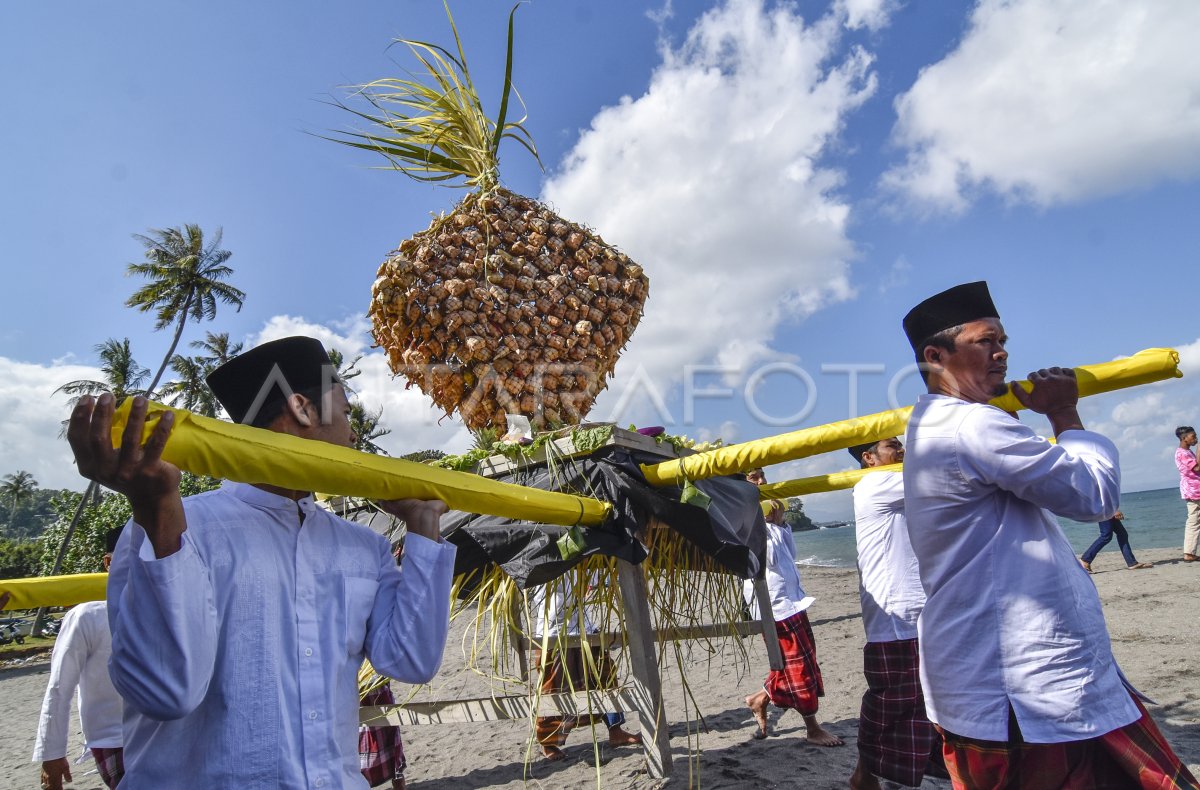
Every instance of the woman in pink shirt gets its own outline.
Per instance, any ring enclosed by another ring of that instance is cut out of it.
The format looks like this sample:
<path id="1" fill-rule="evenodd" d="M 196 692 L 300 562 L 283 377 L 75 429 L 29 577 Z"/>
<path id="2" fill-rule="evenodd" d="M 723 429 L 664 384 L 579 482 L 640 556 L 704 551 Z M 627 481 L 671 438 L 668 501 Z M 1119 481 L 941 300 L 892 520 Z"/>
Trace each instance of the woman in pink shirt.
<path id="1" fill-rule="evenodd" d="M 1180 443 L 1175 455 L 1175 462 L 1180 474 L 1180 485 L 1181 497 L 1185 500 L 1187 507 L 1187 517 L 1185 522 L 1184 561 L 1191 562 L 1200 560 L 1200 465 L 1192 448 L 1198 443 L 1195 429 L 1190 426 L 1181 426 L 1175 431 Z"/>

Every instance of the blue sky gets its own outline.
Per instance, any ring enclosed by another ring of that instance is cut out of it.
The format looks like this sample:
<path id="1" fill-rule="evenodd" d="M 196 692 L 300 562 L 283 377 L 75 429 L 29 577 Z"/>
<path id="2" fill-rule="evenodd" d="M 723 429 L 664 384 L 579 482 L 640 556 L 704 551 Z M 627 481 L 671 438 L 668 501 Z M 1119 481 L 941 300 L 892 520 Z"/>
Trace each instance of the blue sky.
<path id="1" fill-rule="evenodd" d="M 889 407 L 888 386 L 911 362 L 899 321 L 911 304 L 958 281 L 988 279 L 1009 332 L 1012 371 L 1102 361 L 1152 346 L 1177 346 L 1192 377 L 1086 401 L 1084 418 L 1119 442 L 1127 491 L 1173 485 L 1174 425 L 1200 421 L 1200 327 L 1196 300 L 1200 151 L 1200 53 L 1187 38 L 1200 22 L 1193 1 L 987 0 L 971 5 L 918 0 L 596 2 L 533 0 L 518 10 L 515 74 L 546 171 L 516 147 L 502 149 L 502 179 L 512 189 L 548 200 L 565 216 L 588 223 L 643 264 L 652 282 L 645 316 L 592 418 L 668 425 L 691 436 L 743 440 L 850 417 L 848 366 L 877 366 L 859 378 L 856 414 Z M 391 450 L 465 447 L 465 433 L 388 375 L 363 317 L 376 267 L 387 252 L 462 195 L 373 169 L 370 157 L 308 135 L 354 124 L 322 101 L 346 86 L 400 73 L 412 62 L 388 41 L 399 36 L 450 43 L 440 2 L 355 3 L 144 3 L 11 6 L 0 29 L 0 86 L 6 99 L 0 142 L 0 252 L 7 286 L 0 294 L 0 446 L 8 470 L 29 469 L 44 486 L 78 485 L 65 443 L 55 438 L 65 402 L 50 391 L 67 380 L 94 375 L 96 343 L 128 336 L 142 365 L 156 367 L 171 338 L 122 304 L 137 285 L 123 270 L 141 254 L 132 234 L 193 221 L 223 234 L 246 306 L 186 331 L 185 343 L 212 329 L 252 343 L 303 330 L 364 357 L 361 390 L 368 405 L 384 405 Z M 493 107 L 502 75 L 506 3 L 463 0 L 453 6 L 478 86 Z M 849 457 L 836 453 L 770 470 L 780 479 L 847 467 Z M 845 494 L 807 500 L 818 518 L 846 515 Z M 916 398 L 916 379 L 906 376 L 894 394 L 901 404 Z M 689 391 L 731 390 L 725 395 L 685 399 Z"/>

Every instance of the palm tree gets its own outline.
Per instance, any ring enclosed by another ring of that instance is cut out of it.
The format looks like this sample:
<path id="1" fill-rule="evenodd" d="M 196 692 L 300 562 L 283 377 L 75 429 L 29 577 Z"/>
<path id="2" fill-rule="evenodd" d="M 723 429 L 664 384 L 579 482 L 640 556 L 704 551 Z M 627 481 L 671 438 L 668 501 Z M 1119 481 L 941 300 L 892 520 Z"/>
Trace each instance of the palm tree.
<path id="1" fill-rule="evenodd" d="M 215 333 L 208 331 L 204 340 L 191 341 L 190 347 L 206 353 L 196 357 L 205 363 L 208 372 L 225 363 L 242 352 L 243 343 L 231 343 L 228 333 Z"/>
<path id="2" fill-rule="evenodd" d="M 146 249 L 146 262 L 128 264 L 127 273 L 146 277 L 150 281 L 132 294 L 125 304 L 143 312 L 156 311 L 156 331 L 175 323 L 174 338 L 148 390 L 153 392 L 174 355 L 188 318 L 198 321 L 215 319 L 218 302 L 234 305 L 239 312 L 246 296 L 244 292 L 222 281 L 234 271 L 225 263 L 233 253 L 219 248 L 223 233 L 218 229 L 210 243 L 205 244 L 202 230 L 198 225 L 188 224 L 181 228 L 151 229 L 148 234 L 134 236 Z"/>
<path id="3" fill-rule="evenodd" d="M 0 492 L 9 499 L 11 504 L 10 517 L 10 522 L 19 504 L 29 498 L 37 488 L 38 484 L 31 473 L 20 469 L 15 473 L 6 475 L 3 479 L 3 486 L 0 486 Z"/>
<path id="4" fill-rule="evenodd" d="M 391 429 L 383 428 L 380 424 L 382 413 L 382 407 L 374 411 L 370 411 L 357 400 L 350 402 L 350 411 L 349 420 L 356 437 L 355 449 L 366 452 L 382 455 L 389 455 L 373 441 L 391 433 Z"/>
<path id="5" fill-rule="evenodd" d="M 206 377 L 213 367 L 204 357 L 189 357 L 176 354 L 171 361 L 171 367 L 178 378 L 163 385 L 160 390 L 160 395 L 173 406 L 206 416 L 216 418 L 222 408 L 207 384 Z"/>
<path id="6" fill-rule="evenodd" d="M 100 360 L 100 369 L 104 380 L 77 380 L 69 382 L 56 389 L 55 393 L 62 392 L 72 396 L 69 405 L 73 406 L 83 395 L 97 395 L 103 392 L 112 392 L 118 406 L 128 397 L 145 394 L 147 390 L 142 386 L 150 372 L 138 364 L 132 355 L 129 337 L 121 341 L 111 338 L 93 347 Z"/>
<path id="7" fill-rule="evenodd" d="M 335 348 L 329 348 L 327 353 L 336 373 L 338 379 L 348 393 L 352 394 L 356 391 L 349 385 L 348 380 L 361 375 L 362 371 L 357 368 L 357 363 L 363 358 L 361 354 L 346 364 L 344 353 Z"/>
<path id="8" fill-rule="evenodd" d="M 191 341 L 190 346 L 204 353 L 190 357 L 176 354 L 171 361 L 171 367 L 178 378 L 162 386 L 159 394 L 172 405 L 206 416 L 217 418 L 223 408 L 207 384 L 206 378 L 216 368 L 241 353 L 244 344 L 231 342 L 228 333 L 215 333 L 208 331 L 204 339 Z"/>

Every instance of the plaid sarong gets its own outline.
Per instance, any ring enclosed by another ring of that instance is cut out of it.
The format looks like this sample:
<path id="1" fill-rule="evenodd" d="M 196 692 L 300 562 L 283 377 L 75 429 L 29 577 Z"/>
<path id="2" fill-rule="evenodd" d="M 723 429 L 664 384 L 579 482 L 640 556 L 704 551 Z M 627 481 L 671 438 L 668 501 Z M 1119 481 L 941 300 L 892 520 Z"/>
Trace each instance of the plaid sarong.
<path id="1" fill-rule="evenodd" d="M 102 780 L 108 788 L 115 789 L 124 775 L 123 756 L 123 747 L 108 748 L 102 747 L 94 747 L 91 751 L 96 763 L 99 774 Z"/>
<path id="2" fill-rule="evenodd" d="M 1141 703 L 1133 698 L 1142 715 L 1136 722 L 1101 736 L 1085 740 L 1050 744 L 1026 744 L 1010 720 L 1010 742 L 997 742 L 966 738 L 943 730 L 945 741 L 944 754 L 954 787 L 975 790 L 1060 790 L 1119 790 L 1189 788 L 1196 790 L 1200 785 L 1171 749 Z"/>
<path id="3" fill-rule="evenodd" d="M 814 637 L 806 612 L 800 612 L 775 624 L 784 661 L 784 669 L 770 671 L 763 685 L 771 702 L 777 707 L 794 709 L 807 716 L 815 714 L 818 709 L 818 698 L 824 695 L 822 676 L 816 659 Z"/>
<path id="4" fill-rule="evenodd" d="M 406 761 L 399 727 L 388 725 L 373 727 L 361 727 L 359 733 L 359 743 L 360 771 L 370 786 L 374 787 L 390 780 L 402 777 L 406 766 Z M 364 706 L 383 706 L 395 704 L 395 699 L 389 684 L 385 684 L 361 697 L 360 704 Z"/>
<path id="5" fill-rule="evenodd" d="M 862 698 L 858 731 L 858 748 L 863 766 L 876 776 L 913 787 L 920 786 L 927 771 L 934 776 L 946 777 L 942 754 L 942 740 L 934 726 L 927 718 L 919 675 L 918 643 L 916 639 L 885 642 L 868 642 L 864 649 L 864 672 L 868 687 Z"/>

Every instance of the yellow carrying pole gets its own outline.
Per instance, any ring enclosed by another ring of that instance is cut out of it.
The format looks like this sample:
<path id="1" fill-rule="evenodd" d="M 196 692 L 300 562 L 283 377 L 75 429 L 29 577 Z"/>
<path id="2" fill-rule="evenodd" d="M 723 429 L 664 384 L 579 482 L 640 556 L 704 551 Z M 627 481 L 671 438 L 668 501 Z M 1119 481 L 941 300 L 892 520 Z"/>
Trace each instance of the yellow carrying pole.
<path id="1" fill-rule="evenodd" d="M 913 407 L 905 407 L 875 414 L 733 445 L 661 463 L 640 466 L 648 483 L 658 486 L 681 484 L 685 480 L 697 480 L 743 472 L 755 468 L 812 456 L 903 434 Z M 1181 376 L 1178 353 L 1172 348 L 1147 349 L 1123 359 L 1075 368 L 1080 396 L 1088 396 Z M 1010 391 L 990 402 L 1007 411 L 1016 411 L 1023 408 Z M 1027 392 L 1032 386 L 1027 380 L 1022 383 Z"/>
<path id="2" fill-rule="evenodd" d="M 902 471 L 903 463 L 882 466 L 856 469 L 837 472 L 760 486 L 760 499 L 784 499 L 792 497 L 827 492 L 851 488 L 868 473 L 879 472 Z"/>
<path id="3" fill-rule="evenodd" d="M 159 415 L 169 410 L 175 413 L 175 424 L 163 452 L 163 459 L 191 473 L 251 484 L 268 484 L 288 489 L 381 500 L 410 498 L 443 501 L 453 510 L 567 526 L 603 524 L 613 507 L 608 502 L 499 482 L 472 474 L 361 452 L 350 448 L 210 418 L 151 402 L 142 439 L 147 439 Z M 116 412 L 112 432 L 113 445 L 118 447 L 133 401 L 129 398 Z"/>
<path id="4" fill-rule="evenodd" d="M 65 607 L 85 602 L 105 599 L 108 573 L 89 573 L 6 580 L 0 580 L 0 594 L 7 592 L 12 594 L 4 609 L 13 610 L 57 606 Z"/>

